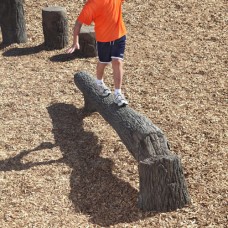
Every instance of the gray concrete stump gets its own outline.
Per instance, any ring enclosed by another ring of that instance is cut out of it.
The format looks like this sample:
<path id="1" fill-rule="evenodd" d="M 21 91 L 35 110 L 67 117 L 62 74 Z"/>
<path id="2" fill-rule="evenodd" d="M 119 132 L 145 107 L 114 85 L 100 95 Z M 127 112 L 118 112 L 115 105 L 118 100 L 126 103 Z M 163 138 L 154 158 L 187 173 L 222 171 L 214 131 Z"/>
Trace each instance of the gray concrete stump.
<path id="1" fill-rule="evenodd" d="M 96 57 L 97 55 L 96 43 L 95 36 L 94 26 L 82 26 L 79 36 L 80 50 L 81 55 L 84 57 Z"/>
<path id="2" fill-rule="evenodd" d="M 42 20 L 44 39 L 44 44 L 47 48 L 52 49 L 61 49 L 67 46 L 68 44 L 68 25 L 66 12 L 65 8 L 57 6 L 50 6 L 43 9 L 42 10 Z"/>
<path id="3" fill-rule="evenodd" d="M 0 0 L 0 24 L 2 35 L 3 43 L 9 45 L 13 43 L 25 43 L 27 40 L 26 28 L 24 16 L 23 0 Z"/>

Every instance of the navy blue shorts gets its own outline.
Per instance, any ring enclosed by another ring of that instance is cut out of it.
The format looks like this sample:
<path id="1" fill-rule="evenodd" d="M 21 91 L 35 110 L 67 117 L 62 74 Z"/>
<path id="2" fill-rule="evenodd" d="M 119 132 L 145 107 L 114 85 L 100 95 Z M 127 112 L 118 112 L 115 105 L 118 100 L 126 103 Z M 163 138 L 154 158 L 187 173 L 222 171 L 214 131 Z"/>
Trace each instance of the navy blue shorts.
<path id="1" fill-rule="evenodd" d="M 97 42 L 97 48 L 99 61 L 102 63 L 109 63 L 113 60 L 111 59 L 119 59 L 123 60 L 124 56 L 125 46 L 126 40 L 126 36 L 124 36 L 116 40 L 109 42 Z"/>

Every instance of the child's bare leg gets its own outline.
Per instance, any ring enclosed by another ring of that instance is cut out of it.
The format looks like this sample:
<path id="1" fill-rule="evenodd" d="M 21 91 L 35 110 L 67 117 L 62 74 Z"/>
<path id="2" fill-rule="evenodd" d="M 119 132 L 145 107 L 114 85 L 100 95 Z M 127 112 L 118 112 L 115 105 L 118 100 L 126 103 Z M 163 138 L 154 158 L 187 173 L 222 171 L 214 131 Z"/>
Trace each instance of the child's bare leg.
<path id="1" fill-rule="evenodd" d="M 97 80 L 96 80 L 98 92 L 99 92 L 100 96 L 106 97 L 107 96 L 110 94 L 111 94 L 111 90 L 104 84 L 103 80 L 105 67 L 109 64 L 108 63 L 104 63 L 98 62 L 97 65 Z"/>
<path id="2" fill-rule="evenodd" d="M 112 64 L 113 72 L 114 82 L 115 90 L 122 90 L 121 89 L 123 74 L 123 61 L 120 59 L 112 59 Z M 120 92 L 122 91 L 118 91 Z"/>
<path id="3" fill-rule="evenodd" d="M 123 61 L 120 59 L 112 59 L 113 74 L 114 78 L 115 91 L 114 94 L 115 94 L 114 101 L 119 107 L 124 106 L 126 106 L 128 103 L 124 96 L 121 92 L 122 81 L 123 77 Z"/>
<path id="4" fill-rule="evenodd" d="M 102 63 L 98 61 L 97 66 L 97 71 L 96 76 L 97 74 L 97 80 L 103 80 L 105 67 L 109 64 L 107 63 Z"/>

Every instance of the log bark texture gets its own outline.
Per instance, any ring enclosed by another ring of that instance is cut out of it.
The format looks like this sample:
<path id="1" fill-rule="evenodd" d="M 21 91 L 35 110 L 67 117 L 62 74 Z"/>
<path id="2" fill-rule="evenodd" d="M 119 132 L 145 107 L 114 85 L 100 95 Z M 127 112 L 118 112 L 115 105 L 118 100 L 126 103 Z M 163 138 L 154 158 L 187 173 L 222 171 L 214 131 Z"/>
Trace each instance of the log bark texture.
<path id="1" fill-rule="evenodd" d="M 97 55 L 96 42 L 95 35 L 94 26 L 82 26 L 79 36 L 80 50 L 79 50 L 82 56 L 87 58 L 88 57 L 96 57 Z"/>
<path id="2" fill-rule="evenodd" d="M 163 155 L 153 156 L 143 161 L 140 161 L 139 165 L 140 187 L 140 191 L 138 204 L 141 209 L 147 211 L 152 209 L 154 211 L 165 212 L 174 210 L 183 207 L 190 202 L 189 196 L 188 194 L 184 177 L 180 160 L 178 156 L 169 154 L 171 155 Z"/>
<path id="3" fill-rule="evenodd" d="M 24 16 L 23 0 L 1 0 L 0 3 L 0 27 L 1 27 L 3 43 L 8 45 L 14 43 L 25 43 L 27 40 L 26 28 Z"/>
<path id="4" fill-rule="evenodd" d="M 83 72 L 75 74 L 75 83 L 84 95 L 85 107 L 84 107 L 87 112 L 99 112 L 102 117 L 112 126 L 119 136 L 124 144 L 139 164 L 140 191 L 138 205 L 142 210 L 151 211 L 168 211 L 178 209 L 191 202 L 188 192 L 181 165 L 180 160 L 176 155 L 171 154 L 167 140 L 163 132 L 146 117 L 138 113 L 128 106 L 124 107 L 118 107 L 113 101 L 113 96 L 112 94 L 104 98 L 100 97 L 96 89 L 96 83 L 93 77 Z"/>
<path id="5" fill-rule="evenodd" d="M 68 25 L 66 12 L 65 8 L 57 6 L 48 6 L 50 7 L 45 7 L 42 11 L 42 20 L 44 39 L 44 45 L 49 49 L 61 49 L 67 46 L 68 44 Z"/>

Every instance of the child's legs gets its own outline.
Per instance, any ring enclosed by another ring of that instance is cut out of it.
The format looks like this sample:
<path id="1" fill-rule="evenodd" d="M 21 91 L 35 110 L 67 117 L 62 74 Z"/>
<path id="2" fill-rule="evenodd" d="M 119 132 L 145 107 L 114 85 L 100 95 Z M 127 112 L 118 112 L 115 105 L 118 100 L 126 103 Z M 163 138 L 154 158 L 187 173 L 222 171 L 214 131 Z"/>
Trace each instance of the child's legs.
<path id="1" fill-rule="evenodd" d="M 123 74 L 123 62 L 125 47 L 126 40 L 126 36 L 124 36 L 119 39 L 114 41 L 112 47 L 112 51 L 111 55 L 112 61 L 113 74 L 114 80 L 115 89 L 121 89 Z"/>
<path id="2" fill-rule="evenodd" d="M 104 72 L 105 68 L 108 64 L 109 63 L 102 63 L 98 61 L 97 65 L 97 69 L 96 74 L 98 80 L 102 80 L 104 76 Z"/>
<path id="3" fill-rule="evenodd" d="M 117 59 L 112 59 L 112 65 L 113 71 L 114 83 L 115 89 L 121 89 L 123 74 L 123 60 Z"/>

